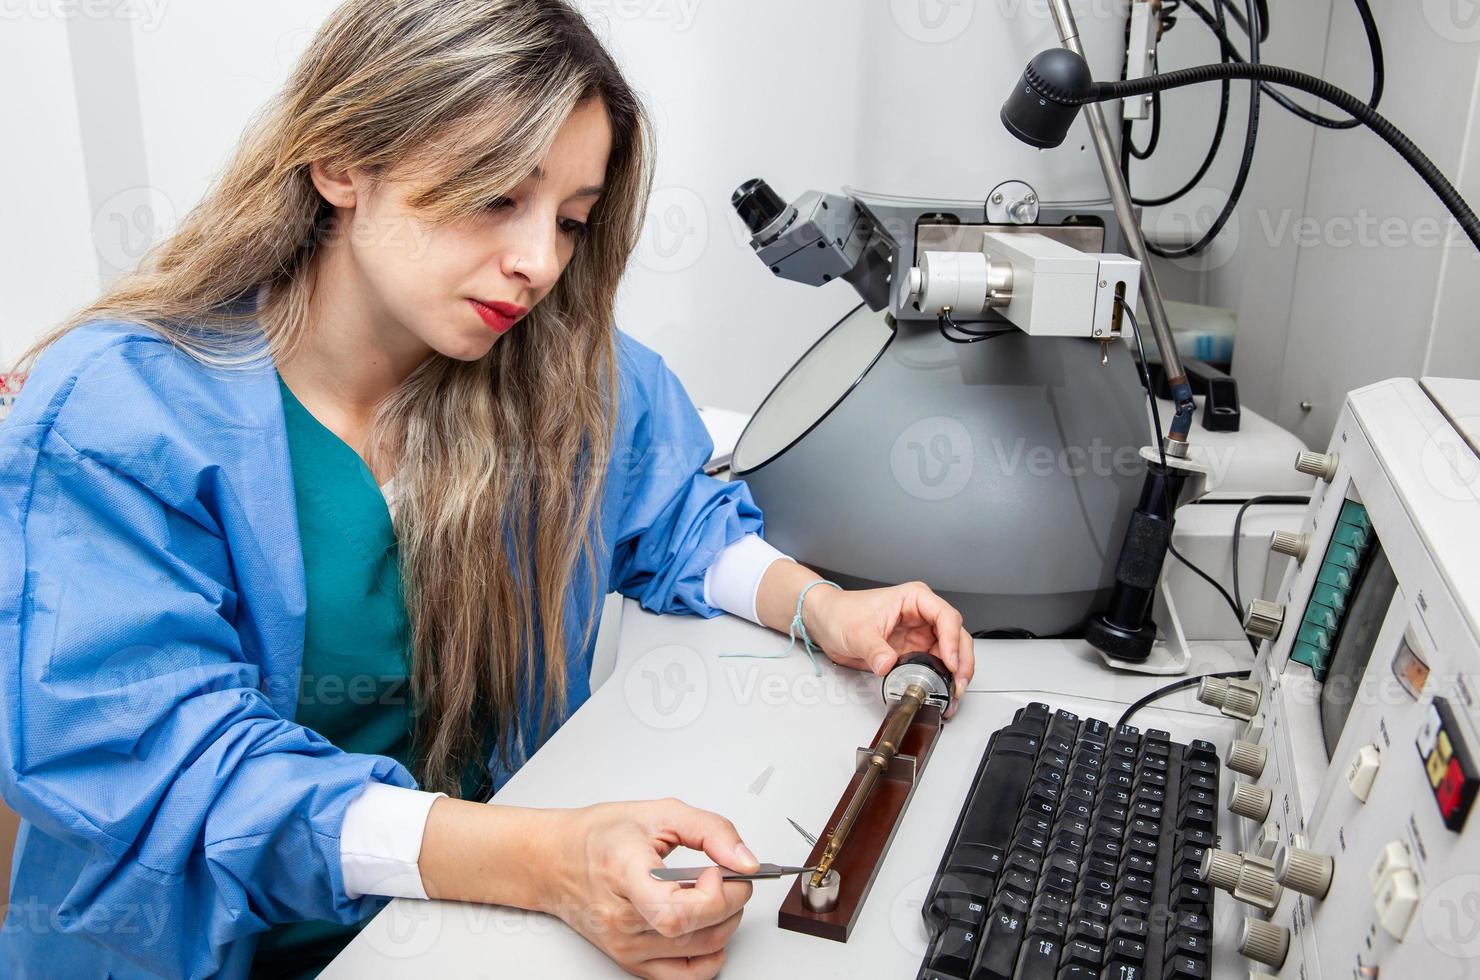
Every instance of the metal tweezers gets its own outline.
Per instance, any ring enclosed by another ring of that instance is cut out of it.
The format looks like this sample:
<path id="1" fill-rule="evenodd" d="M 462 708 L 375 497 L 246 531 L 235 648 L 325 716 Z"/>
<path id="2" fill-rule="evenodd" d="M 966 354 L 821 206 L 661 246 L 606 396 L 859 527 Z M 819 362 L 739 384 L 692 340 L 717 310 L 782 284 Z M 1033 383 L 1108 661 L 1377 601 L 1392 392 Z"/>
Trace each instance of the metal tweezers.
<path id="1" fill-rule="evenodd" d="M 790 866 L 762 863 L 756 872 L 748 873 L 739 872 L 716 865 L 697 867 L 654 868 L 650 873 L 653 878 L 660 881 L 684 883 L 695 883 L 703 871 L 713 867 L 719 867 L 723 880 L 755 880 L 776 878 L 815 871 L 815 867 Z"/>

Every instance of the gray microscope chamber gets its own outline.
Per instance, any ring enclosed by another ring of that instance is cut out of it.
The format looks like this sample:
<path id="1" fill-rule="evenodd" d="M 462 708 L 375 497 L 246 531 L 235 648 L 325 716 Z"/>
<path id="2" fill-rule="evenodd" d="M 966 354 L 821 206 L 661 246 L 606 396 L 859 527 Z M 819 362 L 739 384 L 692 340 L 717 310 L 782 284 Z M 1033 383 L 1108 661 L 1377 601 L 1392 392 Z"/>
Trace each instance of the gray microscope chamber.
<path id="1" fill-rule="evenodd" d="M 733 454 L 733 473 L 746 481 L 766 518 L 766 538 L 778 548 L 848 588 L 868 588 L 921 579 L 962 611 L 969 631 L 1024 630 L 1040 637 L 1073 633 L 1108 597 L 1125 528 L 1141 487 L 1145 467 L 1137 453 L 1149 436 L 1145 397 L 1129 352 L 1121 342 L 1107 345 L 1108 364 L 1100 365 L 1101 345 L 1081 339 L 1030 337 L 1015 330 L 972 344 L 951 343 L 928 321 L 899 321 L 861 305 L 827 332 L 774 388 L 745 430 Z"/>

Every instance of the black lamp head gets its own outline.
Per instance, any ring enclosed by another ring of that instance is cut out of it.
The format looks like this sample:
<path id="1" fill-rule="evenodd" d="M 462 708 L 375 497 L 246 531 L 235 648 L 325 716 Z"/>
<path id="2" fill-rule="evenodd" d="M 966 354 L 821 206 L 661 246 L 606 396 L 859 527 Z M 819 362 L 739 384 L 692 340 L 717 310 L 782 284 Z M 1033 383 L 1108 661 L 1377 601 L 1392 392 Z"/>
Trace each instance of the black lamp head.
<path id="1" fill-rule="evenodd" d="M 1065 48 L 1053 48 L 1040 53 L 1030 61 L 1017 85 L 1001 109 L 1000 117 L 1006 128 L 1021 141 L 1039 148 L 1057 147 L 1062 143 L 1079 110 L 1092 93 L 1094 82 L 1088 65 L 1081 56 Z"/>

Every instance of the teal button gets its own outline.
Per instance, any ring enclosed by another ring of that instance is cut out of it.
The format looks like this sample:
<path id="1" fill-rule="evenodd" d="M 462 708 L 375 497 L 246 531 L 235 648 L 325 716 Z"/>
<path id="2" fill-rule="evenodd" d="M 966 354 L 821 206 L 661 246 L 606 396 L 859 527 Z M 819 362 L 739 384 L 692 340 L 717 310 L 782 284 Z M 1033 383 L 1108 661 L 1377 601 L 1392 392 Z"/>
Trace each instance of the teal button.
<path id="1" fill-rule="evenodd" d="M 1321 651 L 1309 644 L 1301 642 L 1297 642 L 1292 646 L 1291 659 L 1314 669 L 1323 662 Z"/>
<path id="2" fill-rule="evenodd" d="M 1368 530 L 1353 524 L 1342 521 L 1337 524 L 1330 541 L 1348 546 L 1359 552 L 1365 549 L 1369 535 Z"/>
<path id="3" fill-rule="evenodd" d="M 1347 599 L 1347 591 L 1325 583 L 1317 581 L 1312 593 L 1312 603 L 1318 603 L 1331 609 L 1339 616 L 1345 611 Z"/>
<path id="4" fill-rule="evenodd" d="M 1304 619 L 1304 623 L 1318 627 L 1333 634 L 1337 628 L 1341 619 L 1337 613 L 1329 607 L 1313 601 L 1308 605 Z"/>
<path id="5" fill-rule="evenodd" d="M 1370 517 L 1364 505 L 1355 501 L 1347 500 L 1343 504 L 1339 520 L 1354 525 L 1364 531 L 1370 531 L 1371 527 Z"/>
<path id="6" fill-rule="evenodd" d="M 1301 624 L 1297 637 L 1298 641 L 1310 645 L 1320 651 L 1330 651 L 1332 631 L 1312 623 L 1306 622 Z"/>
<path id="7" fill-rule="evenodd" d="M 1318 575 L 1318 583 L 1330 586 L 1345 593 L 1349 592 L 1352 586 L 1352 570 L 1337 564 L 1328 562 L 1323 564 Z"/>
<path id="8" fill-rule="evenodd" d="M 1354 571 L 1360 563 L 1360 555 L 1358 551 L 1350 546 L 1333 541 L 1328 548 L 1325 559 L 1326 564 L 1334 564 Z"/>

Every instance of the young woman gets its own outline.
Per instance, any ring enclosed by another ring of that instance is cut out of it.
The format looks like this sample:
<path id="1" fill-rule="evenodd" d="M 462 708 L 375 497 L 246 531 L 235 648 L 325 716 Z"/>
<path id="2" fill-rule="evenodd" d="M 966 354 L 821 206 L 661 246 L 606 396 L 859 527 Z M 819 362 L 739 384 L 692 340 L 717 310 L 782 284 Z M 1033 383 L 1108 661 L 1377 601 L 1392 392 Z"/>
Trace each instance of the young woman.
<path id="1" fill-rule="evenodd" d="M 647 873 L 680 843 L 740 869 L 755 862 L 730 822 L 674 800 L 601 804 L 564 812 L 483 803 L 585 697 L 601 595 L 616 589 L 654 611 L 711 617 L 728 610 L 784 632 L 798 608 L 813 639 L 838 664 L 883 673 L 903 651 L 933 649 L 966 685 L 974 666 L 959 614 L 922 584 L 842 592 L 762 542 L 762 518 L 743 483 L 718 483 L 701 472 L 712 446 L 681 386 L 657 356 L 612 327 L 613 294 L 642 222 L 651 159 L 640 104 L 582 18 L 561 0 L 350 0 L 324 25 L 278 101 L 253 125 L 216 187 L 142 267 L 37 345 L 26 386 L 0 434 L 0 615 L 0 746 L 5 800 L 23 817 L 0 953 L 19 976 L 282 975 L 317 971 L 388 896 L 432 897 L 539 909 L 561 916 L 630 973 L 660 978 L 713 976 L 751 888 L 709 874 L 692 890 L 652 882 Z"/>

